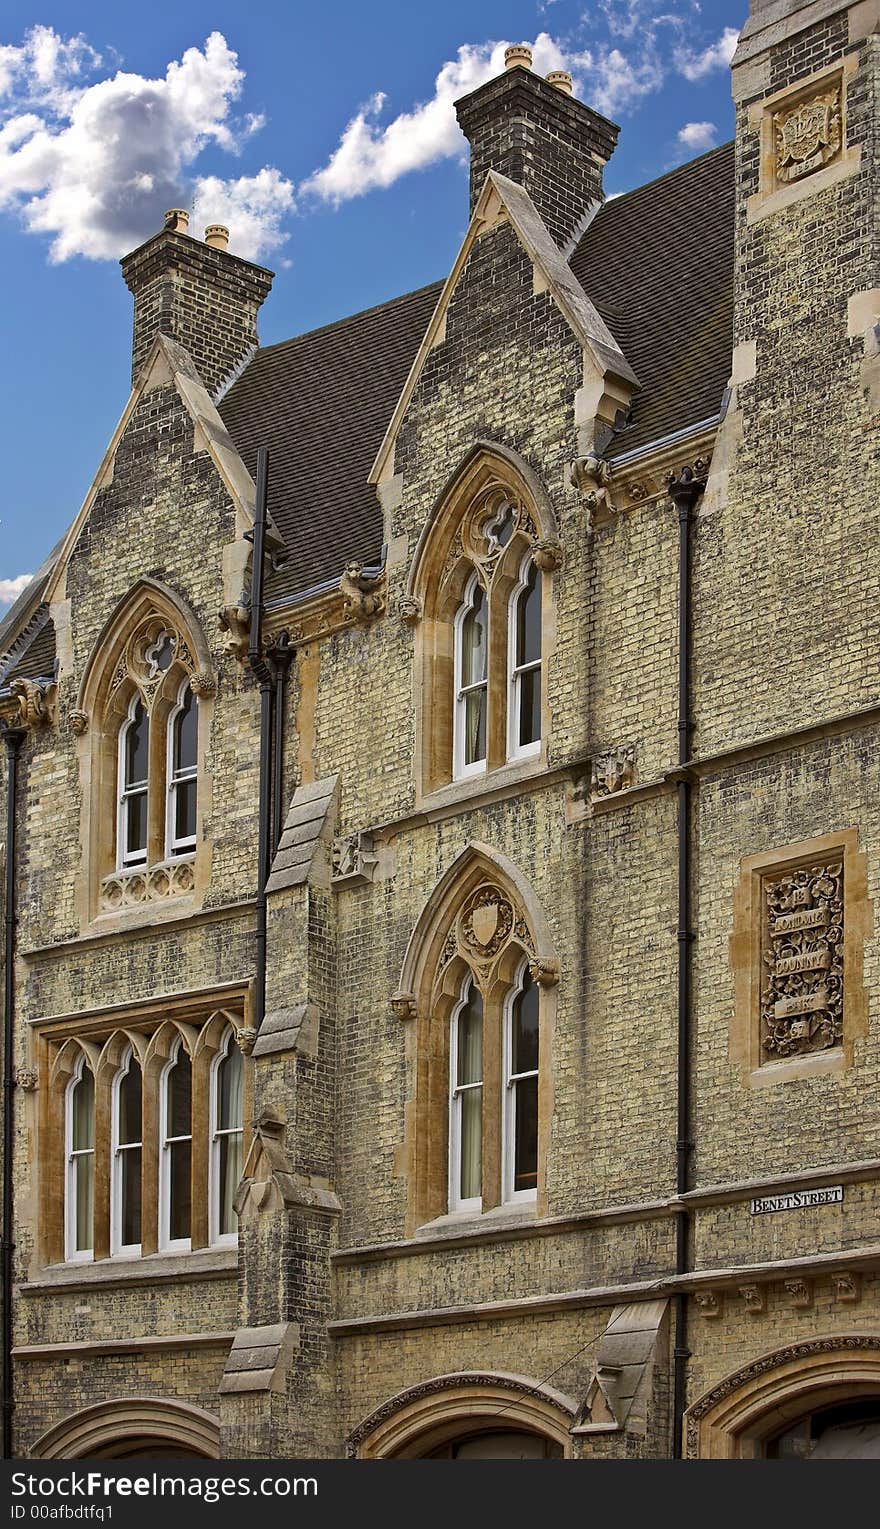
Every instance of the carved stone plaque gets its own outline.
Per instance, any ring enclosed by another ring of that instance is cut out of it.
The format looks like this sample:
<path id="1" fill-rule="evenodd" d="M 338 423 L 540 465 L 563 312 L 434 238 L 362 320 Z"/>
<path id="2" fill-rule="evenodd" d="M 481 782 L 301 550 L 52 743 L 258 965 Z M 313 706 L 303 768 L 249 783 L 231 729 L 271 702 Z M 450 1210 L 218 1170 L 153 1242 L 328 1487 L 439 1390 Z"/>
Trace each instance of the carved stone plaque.
<path id="1" fill-rule="evenodd" d="M 779 183 L 791 183 L 811 173 L 829 162 L 841 149 L 841 89 L 839 81 L 833 87 L 774 114 L 773 122 L 775 139 L 776 177 Z"/>
<path id="2" fill-rule="evenodd" d="M 778 1060 L 822 1050 L 842 1043 L 844 910 L 842 859 L 802 867 L 765 879 L 763 889 L 763 960 L 767 971 L 761 1002 L 762 1051 L 765 1060 Z"/>

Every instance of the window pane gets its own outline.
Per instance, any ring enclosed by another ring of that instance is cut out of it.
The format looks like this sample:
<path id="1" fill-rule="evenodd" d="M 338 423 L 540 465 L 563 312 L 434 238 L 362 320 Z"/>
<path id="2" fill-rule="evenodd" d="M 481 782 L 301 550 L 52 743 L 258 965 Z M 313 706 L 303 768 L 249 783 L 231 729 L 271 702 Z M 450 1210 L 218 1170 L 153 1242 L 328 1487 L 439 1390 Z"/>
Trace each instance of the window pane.
<path id="1" fill-rule="evenodd" d="M 505 504 L 499 510 L 496 518 L 487 528 L 490 541 L 500 548 L 506 547 L 512 536 L 514 531 L 514 518 L 512 509 L 510 505 Z"/>
<path id="2" fill-rule="evenodd" d="M 126 838 L 127 854 L 131 856 L 146 849 L 147 797 L 146 791 L 127 798 L 125 805 L 126 819 Z"/>
<path id="3" fill-rule="evenodd" d="M 472 764 L 482 761 L 486 755 L 486 689 L 484 687 L 476 691 L 470 692 L 465 696 L 465 764 Z"/>
<path id="4" fill-rule="evenodd" d="M 462 686 L 478 683 L 486 678 L 487 645 L 487 618 L 485 594 L 478 584 L 473 591 L 470 609 L 463 621 L 461 632 L 462 642 L 461 680 Z"/>
<path id="5" fill-rule="evenodd" d="M 538 1069 L 538 1029 L 539 989 L 526 969 L 522 990 L 514 999 L 512 1019 L 512 1073 L 519 1074 L 534 1071 Z"/>
<path id="6" fill-rule="evenodd" d="M 141 1147 L 134 1147 L 120 1153 L 121 1191 L 121 1241 L 123 1245 L 139 1244 L 141 1240 Z"/>
<path id="7" fill-rule="evenodd" d="M 175 840 L 180 841 L 194 836 L 196 829 L 196 781 L 192 779 L 178 784 L 175 788 L 175 808 L 174 831 Z"/>
<path id="8" fill-rule="evenodd" d="M 169 1231 L 170 1241 L 188 1239 L 191 1233 L 191 1142 L 187 1140 L 171 1144 L 169 1150 L 171 1155 L 170 1166 L 170 1202 Z"/>
<path id="9" fill-rule="evenodd" d="M 196 766 L 197 761 L 197 706 L 192 690 L 187 688 L 182 709 L 177 713 L 174 723 L 174 771 Z"/>
<path id="10" fill-rule="evenodd" d="M 118 1141 L 120 1145 L 140 1142 L 142 1138 L 141 1111 L 141 1071 L 137 1062 L 132 1058 L 119 1086 L 119 1108 Z"/>
<path id="11" fill-rule="evenodd" d="M 94 1153 L 90 1151 L 76 1158 L 74 1167 L 76 1203 L 75 1212 L 76 1233 L 75 1240 L 75 1251 L 88 1251 L 93 1245 L 94 1195 Z"/>
<path id="12" fill-rule="evenodd" d="M 81 1077 L 74 1087 L 72 1097 L 72 1150 L 77 1151 L 93 1149 L 94 1145 L 94 1078 L 90 1069 L 84 1065 Z"/>
<path id="13" fill-rule="evenodd" d="M 128 725 L 125 743 L 125 785 L 130 786 L 139 782 L 146 782 L 148 775 L 148 723 L 146 713 L 142 704 L 138 701 L 131 721 Z"/>
<path id="14" fill-rule="evenodd" d="M 242 1137 L 239 1132 L 219 1138 L 219 1160 L 220 1176 L 219 1231 L 220 1235 L 235 1234 L 238 1229 L 238 1218 L 232 1203 L 241 1178 L 242 1162 Z"/>
<path id="15" fill-rule="evenodd" d="M 460 1171 L 460 1199 L 480 1198 L 481 1194 L 481 1137 L 482 1115 L 482 1087 L 468 1089 L 459 1096 L 461 1104 L 460 1141 L 461 1164 Z"/>
<path id="16" fill-rule="evenodd" d="M 525 589 L 519 595 L 517 605 L 517 642 L 516 663 L 519 665 L 540 660 L 541 654 L 541 575 L 535 564 L 531 564 L 527 576 Z"/>
<path id="17" fill-rule="evenodd" d="M 170 1138 L 191 1135 L 191 1107 L 192 1075 L 190 1059 L 181 1045 L 177 1060 L 167 1077 L 167 1126 L 166 1135 Z"/>
<path id="18" fill-rule="evenodd" d="M 541 734 L 541 669 L 534 669 L 523 672 L 518 678 L 520 690 L 519 741 L 520 746 L 540 740 Z"/>
<path id="19" fill-rule="evenodd" d="M 240 1129 L 242 1125 L 243 1103 L 243 1069 L 241 1052 L 233 1045 L 228 1054 L 220 1064 L 218 1080 L 218 1109 L 217 1130 L 231 1130 Z"/>
<path id="20" fill-rule="evenodd" d="M 537 1128 L 538 1106 L 538 1080 L 536 1075 L 515 1083 L 514 1191 L 535 1189 L 537 1182 Z"/>
<path id="21" fill-rule="evenodd" d="M 456 1085 L 482 1082 L 482 998 L 474 983 L 471 981 L 465 1003 L 459 1014 L 457 1024 L 458 1053 Z"/>

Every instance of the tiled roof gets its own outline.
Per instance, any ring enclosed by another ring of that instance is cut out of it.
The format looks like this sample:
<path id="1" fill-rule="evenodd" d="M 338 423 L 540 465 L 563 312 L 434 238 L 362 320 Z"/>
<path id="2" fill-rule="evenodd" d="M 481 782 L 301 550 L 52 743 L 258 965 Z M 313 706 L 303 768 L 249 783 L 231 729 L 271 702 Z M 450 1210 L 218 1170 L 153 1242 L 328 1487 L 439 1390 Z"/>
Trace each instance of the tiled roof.
<path id="1" fill-rule="evenodd" d="M 634 403 L 633 426 L 619 435 L 609 455 L 628 451 L 717 414 L 730 372 L 733 322 L 734 146 L 729 142 L 642 187 L 606 202 L 583 236 L 571 260 L 572 269 L 617 340 L 642 385 Z"/>
<path id="2" fill-rule="evenodd" d="M 286 342 L 261 349 L 217 407 L 249 471 L 254 474 L 257 446 L 267 445 L 270 455 L 270 508 L 292 556 L 267 584 L 267 600 L 293 595 L 339 577 L 349 559 L 376 566 L 382 553 L 382 516 L 375 490 L 366 479 L 438 298 L 441 284 L 435 284 Z"/>
<path id="3" fill-rule="evenodd" d="M 56 657 L 55 630 L 47 606 L 40 606 L 35 614 L 23 629 L 6 653 L 0 656 L 0 688 L 5 690 L 13 678 L 38 679 L 48 679 L 53 677 Z"/>
<path id="4" fill-rule="evenodd" d="M 375 491 L 365 481 L 442 288 L 439 283 L 258 352 L 218 408 L 249 470 L 254 473 L 257 445 L 270 448 L 270 508 L 293 556 L 268 585 L 267 599 L 276 601 L 337 578 L 349 558 L 376 565 L 381 555 L 382 523 Z M 632 426 L 617 438 L 611 454 L 630 450 L 717 414 L 730 371 L 732 336 L 734 166 L 730 143 L 604 205 L 582 237 L 570 265 L 640 379 Z"/>

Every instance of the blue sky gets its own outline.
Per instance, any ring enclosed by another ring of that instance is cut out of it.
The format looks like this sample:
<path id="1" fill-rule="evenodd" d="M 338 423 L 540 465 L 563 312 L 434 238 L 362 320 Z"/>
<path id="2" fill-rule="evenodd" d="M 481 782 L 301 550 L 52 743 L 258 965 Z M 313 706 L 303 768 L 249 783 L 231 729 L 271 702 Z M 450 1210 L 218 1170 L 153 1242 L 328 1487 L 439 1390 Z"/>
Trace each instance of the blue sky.
<path id="1" fill-rule="evenodd" d="M 118 257 L 158 230 L 166 206 L 193 206 L 192 233 L 214 220 L 230 224 L 232 249 L 277 271 L 274 289 L 261 314 L 261 341 L 271 344 L 445 275 L 466 227 L 467 165 L 450 103 L 499 70 L 504 42 L 535 43 L 537 69 L 571 68 L 579 96 L 621 124 L 620 144 L 606 172 L 607 193 L 625 192 L 733 135 L 728 63 L 747 0 L 599 0 L 446 0 L 439 6 L 404 0 L 326 0 L 322 6 L 293 0 L 193 0 L 147 7 L 83 0 L 81 4 L 4 0 L 0 22 L 0 267 L 2 271 L 0 409 L 5 431 L 5 502 L 0 510 L 0 611 L 62 533 L 81 503 L 126 399 L 129 383 L 131 300 L 118 271 Z"/>

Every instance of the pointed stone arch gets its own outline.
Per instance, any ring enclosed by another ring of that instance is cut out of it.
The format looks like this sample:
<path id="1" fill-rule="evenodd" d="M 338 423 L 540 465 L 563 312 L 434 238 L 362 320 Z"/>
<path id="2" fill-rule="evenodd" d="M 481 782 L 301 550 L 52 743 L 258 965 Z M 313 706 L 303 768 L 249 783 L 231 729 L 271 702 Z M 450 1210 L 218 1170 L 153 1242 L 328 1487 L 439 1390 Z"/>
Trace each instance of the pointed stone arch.
<path id="1" fill-rule="evenodd" d="M 520 586 L 524 566 L 534 566 L 541 584 L 541 665 L 545 677 L 555 641 L 554 573 L 562 558 L 556 517 L 550 497 L 534 470 L 519 454 L 501 442 L 477 440 L 441 492 L 418 539 L 400 612 L 414 625 L 414 707 L 416 719 L 416 776 L 419 793 L 426 795 L 450 783 L 456 775 L 455 747 L 456 619 L 469 592 L 478 584 L 483 592 L 488 630 L 485 769 L 490 772 L 510 763 L 509 701 L 510 683 L 510 601 Z M 546 677 L 541 688 L 539 765 L 547 756 L 551 720 Z M 494 534 L 503 525 L 504 539 Z"/>
<path id="2" fill-rule="evenodd" d="M 556 987 L 561 970 L 548 921 L 528 881 L 507 857 L 487 844 L 472 841 L 441 876 L 422 909 L 406 948 L 398 989 L 391 1001 L 393 1012 L 408 1023 L 407 1054 L 410 1087 L 406 1113 L 407 1221 L 410 1234 L 420 1225 L 443 1215 L 449 1207 L 449 1041 L 452 1016 L 469 973 L 477 984 L 483 1000 L 483 1211 L 502 1203 L 501 1110 L 504 1004 L 518 973 L 526 966 L 539 991 L 537 1214 L 546 1213 L 546 1173 L 553 1105 L 551 1056 L 556 1015 Z"/>

